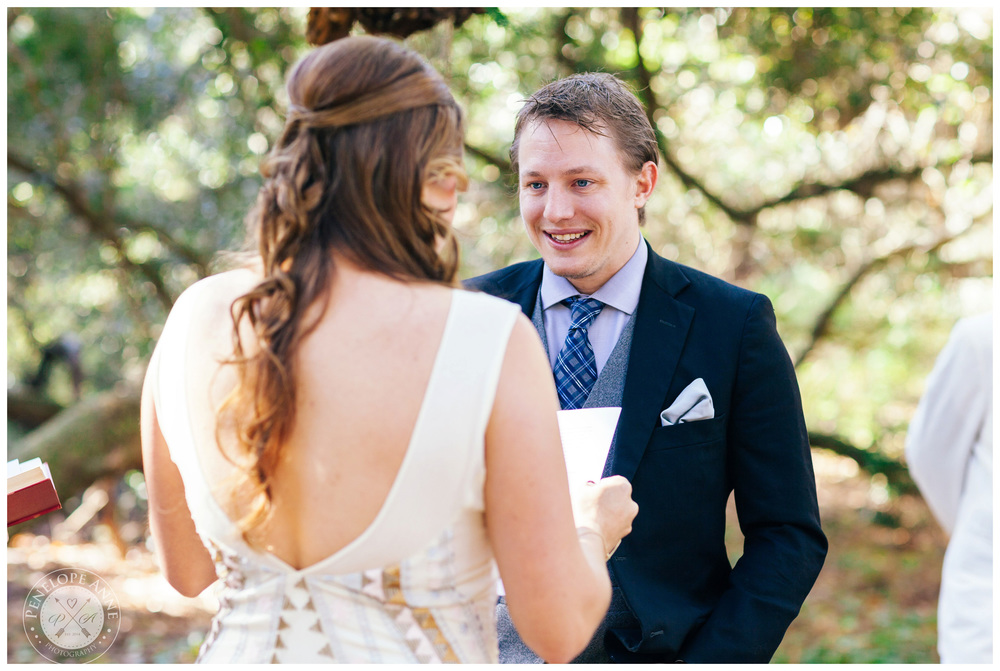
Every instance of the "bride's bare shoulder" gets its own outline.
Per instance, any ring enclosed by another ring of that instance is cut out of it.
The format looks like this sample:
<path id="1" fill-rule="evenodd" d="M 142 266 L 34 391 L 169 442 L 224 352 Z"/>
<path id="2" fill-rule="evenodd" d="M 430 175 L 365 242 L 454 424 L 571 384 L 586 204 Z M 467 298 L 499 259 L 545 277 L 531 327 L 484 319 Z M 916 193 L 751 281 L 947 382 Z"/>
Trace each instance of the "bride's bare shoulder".
<path id="1" fill-rule="evenodd" d="M 220 313 L 227 314 L 235 300 L 255 287 L 261 280 L 261 275 L 253 269 L 241 268 L 211 275 L 195 282 L 182 293 L 174 307 L 186 302 L 188 308 L 196 314 L 203 316 Z"/>
<path id="2" fill-rule="evenodd" d="M 245 293 L 261 282 L 263 278 L 262 274 L 257 268 L 243 267 L 218 273 L 205 278 L 198 283 L 205 283 L 206 290 L 213 294 Z"/>

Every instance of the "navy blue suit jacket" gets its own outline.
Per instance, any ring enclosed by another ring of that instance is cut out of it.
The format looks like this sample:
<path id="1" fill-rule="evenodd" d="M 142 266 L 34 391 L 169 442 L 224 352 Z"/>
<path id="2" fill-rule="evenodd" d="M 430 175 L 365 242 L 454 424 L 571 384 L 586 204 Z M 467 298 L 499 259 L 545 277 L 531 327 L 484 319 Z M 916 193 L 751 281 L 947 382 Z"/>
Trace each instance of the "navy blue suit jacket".
<path id="1" fill-rule="evenodd" d="M 611 471 L 630 480 L 639 510 L 632 529 L 608 565 L 640 627 L 632 630 L 611 630 L 604 641 L 612 660 L 626 662 L 660 662 L 680 660 L 703 663 L 768 662 L 818 576 L 828 547 L 821 528 L 809 445 L 794 368 L 776 330 L 774 313 L 768 297 L 741 289 L 709 275 L 662 258 L 650 250 L 640 294 Z M 527 317 L 532 315 L 541 280 L 542 260 L 518 264 L 465 282 L 468 288 L 481 290 L 519 304 Z M 662 428 L 659 416 L 692 381 L 703 377 L 714 403 L 715 418 Z M 733 491 L 744 541 L 743 556 L 731 567 L 724 542 L 727 500 Z"/>

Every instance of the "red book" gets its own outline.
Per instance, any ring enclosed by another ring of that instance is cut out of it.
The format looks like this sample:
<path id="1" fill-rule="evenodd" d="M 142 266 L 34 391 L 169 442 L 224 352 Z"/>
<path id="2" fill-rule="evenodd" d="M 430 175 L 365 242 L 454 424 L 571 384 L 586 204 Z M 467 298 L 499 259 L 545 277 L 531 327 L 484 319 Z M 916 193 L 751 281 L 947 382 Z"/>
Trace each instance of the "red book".
<path id="1" fill-rule="evenodd" d="M 23 465 L 18 464 L 16 460 L 8 463 L 7 527 L 25 522 L 62 507 L 49 472 L 47 464 L 43 464 L 38 460 L 33 460 Z"/>

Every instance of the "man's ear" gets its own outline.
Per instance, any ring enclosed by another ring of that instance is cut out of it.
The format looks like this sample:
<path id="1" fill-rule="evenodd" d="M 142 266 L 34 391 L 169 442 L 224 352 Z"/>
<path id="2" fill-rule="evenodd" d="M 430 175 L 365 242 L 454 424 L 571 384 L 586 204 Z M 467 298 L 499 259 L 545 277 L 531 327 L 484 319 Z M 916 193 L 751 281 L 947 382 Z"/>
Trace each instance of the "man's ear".
<path id="1" fill-rule="evenodd" d="M 648 160 L 641 168 L 636 179 L 635 207 L 638 209 L 644 206 L 652 194 L 658 178 L 658 168 L 656 163 Z"/>

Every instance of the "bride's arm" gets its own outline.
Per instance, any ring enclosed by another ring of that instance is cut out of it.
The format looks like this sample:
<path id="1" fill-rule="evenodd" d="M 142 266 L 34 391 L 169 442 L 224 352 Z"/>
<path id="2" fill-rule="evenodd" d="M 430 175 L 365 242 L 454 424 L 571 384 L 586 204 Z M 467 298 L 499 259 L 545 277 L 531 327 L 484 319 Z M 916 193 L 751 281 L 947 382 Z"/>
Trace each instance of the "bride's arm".
<path id="1" fill-rule="evenodd" d="M 143 465 L 148 497 L 150 527 L 159 565 L 169 583 L 184 596 L 195 597 L 216 580 L 215 566 L 208 552 L 198 536 L 185 498 L 183 482 L 176 466 L 170 458 L 167 444 L 159 428 L 149 375 L 143 388 L 141 406 L 141 436 Z"/>
<path id="2" fill-rule="evenodd" d="M 623 477 L 608 478 L 597 485 L 592 493 L 601 498 L 600 504 L 581 505 L 575 523 L 557 424 L 558 403 L 548 362 L 535 331 L 527 320 L 520 316 L 511 335 L 486 436 L 486 514 L 488 533 L 505 588 L 508 612 L 523 641 L 542 658 L 551 663 L 567 663 L 585 648 L 610 604 L 611 587 L 606 565 L 606 554 L 628 530 L 637 508 L 630 498 L 630 485 Z M 578 531 L 577 525 L 589 527 Z"/>

